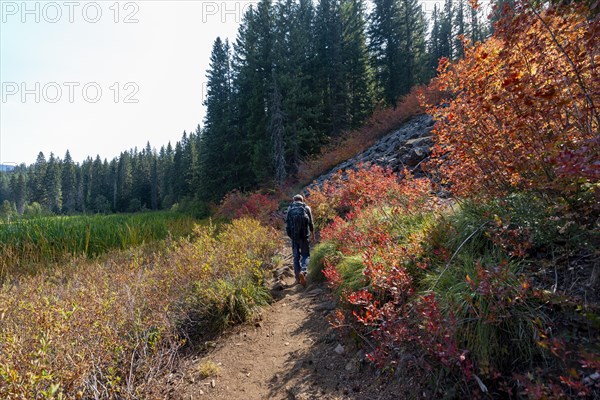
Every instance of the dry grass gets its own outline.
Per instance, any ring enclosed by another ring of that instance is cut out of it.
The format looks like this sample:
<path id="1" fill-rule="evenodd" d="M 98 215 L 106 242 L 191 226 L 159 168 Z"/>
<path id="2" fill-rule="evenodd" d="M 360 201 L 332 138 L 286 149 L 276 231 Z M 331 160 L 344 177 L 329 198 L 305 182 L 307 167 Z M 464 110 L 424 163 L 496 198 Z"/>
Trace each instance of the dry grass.
<path id="1" fill-rule="evenodd" d="M 165 244 L 164 248 L 156 253 L 140 249 L 118 252 L 97 260 L 75 259 L 60 269 L 22 278 L 0 288 L 0 399 L 77 398 L 151 398 L 162 389 L 155 387 L 158 378 L 172 367 L 180 347 L 186 343 L 187 333 L 181 328 L 193 325 L 186 304 L 197 288 L 219 280 L 246 293 L 250 285 L 260 285 L 260 279 L 278 247 L 277 235 L 254 220 L 245 219 L 236 221 L 216 235 L 214 227 L 196 227 L 193 238 Z"/>
<path id="2" fill-rule="evenodd" d="M 204 360 L 198 367 L 198 371 L 200 375 L 200 377 L 204 379 L 204 378 L 217 376 L 220 372 L 221 370 L 220 366 L 210 360 Z"/>

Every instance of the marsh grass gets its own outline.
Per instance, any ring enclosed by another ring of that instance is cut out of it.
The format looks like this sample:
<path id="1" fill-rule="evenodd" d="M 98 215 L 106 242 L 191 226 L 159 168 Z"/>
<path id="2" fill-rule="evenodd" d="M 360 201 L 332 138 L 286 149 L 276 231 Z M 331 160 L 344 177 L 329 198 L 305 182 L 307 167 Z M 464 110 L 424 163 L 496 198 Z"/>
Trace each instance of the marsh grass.
<path id="1" fill-rule="evenodd" d="M 113 250 L 121 250 L 146 244 L 170 237 L 177 238 L 191 233 L 196 220 L 188 215 L 172 212 L 149 212 L 146 213 L 82 216 L 59 216 L 22 219 L 9 223 L 0 223 L 0 283 L 10 276 L 36 273 L 52 264 L 76 256 L 95 257 Z"/>

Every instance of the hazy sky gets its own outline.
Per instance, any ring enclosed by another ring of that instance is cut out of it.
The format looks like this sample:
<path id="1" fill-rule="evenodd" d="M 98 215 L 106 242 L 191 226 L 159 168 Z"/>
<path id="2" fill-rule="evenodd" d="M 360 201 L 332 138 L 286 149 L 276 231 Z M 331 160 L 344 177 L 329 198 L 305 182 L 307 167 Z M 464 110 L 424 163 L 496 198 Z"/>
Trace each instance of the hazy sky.
<path id="1" fill-rule="evenodd" d="M 112 0 L 78 1 L 0 0 L 0 163 L 33 163 L 40 150 L 48 157 L 51 152 L 62 158 L 68 148 L 75 161 L 80 162 L 88 156 L 112 159 L 122 151 L 135 147 L 143 148 L 148 140 L 156 148 L 179 139 L 184 131 L 194 130 L 204 117 L 205 77 L 213 41 L 218 35 L 233 42 L 244 10 L 257 1 L 149 0 L 123 1 Z M 423 0 L 422 4 L 426 13 L 430 13 L 438 0 Z"/>
<path id="2" fill-rule="evenodd" d="M 80 162 L 89 155 L 111 159 L 122 151 L 136 146 L 141 149 L 148 141 L 156 148 L 179 139 L 184 130 L 193 130 L 204 116 L 203 102 L 206 71 L 213 42 L 217 35 L 234 39 L 242 13 L 253 1 L 141 1 L 12 1 L 0 0 L 1 13 L 0 40 L 0 163 L 33 163 L 40 150 L 48 157 L 51 151 L 62 158 L 68 148 L 75 161 Z"/>

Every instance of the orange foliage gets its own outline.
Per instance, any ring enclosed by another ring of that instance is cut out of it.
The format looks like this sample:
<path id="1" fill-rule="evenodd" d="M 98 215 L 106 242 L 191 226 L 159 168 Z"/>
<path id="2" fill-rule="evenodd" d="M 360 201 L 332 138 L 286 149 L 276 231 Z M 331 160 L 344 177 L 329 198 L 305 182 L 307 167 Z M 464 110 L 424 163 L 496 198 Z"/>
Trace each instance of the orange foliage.
<path id="1" fill-rule="evenodd" d="M 463 195 L 501 195 L 514 190 L 530 189 L 567 195 L 586 183 L 596 184 L 600 178 L 600 151 L 598 106 L 600 102 L 600 79 L 598 67 L 600 60 L 600 18 L 588 19 L 586 9 L 580 5 L 551 7 L 543 11 L 532 7 L 528 2 L 522 1 L 516 5 L 517 14 L 505 18 L 503 24 L 498 24 L 496 34 L 487 41 L 474 47 L 466 45 L 465 59 L 452 66 L 447 60 L 440 60 L 439 88 L 452 93 L 450 102 L 431 109 L 437 122 L 435 126 L 437 165 L 456 194 Z"/>
<path id="2" fill-rule="evenodd" d="M 299 168 L 298 177 L 300 183 L 307 184 L 317 176 L 321 175 L 337 165 L 373 145 L 379 138 L 388 133 L 412 117 L 424 113 L 425 109 L 421 104 L 420 98 L 424 98 L 429 103 L 437 103 L 441 96 L 436 84 L 426 86 L 415 87 L 395 108 L 378 109 L 365 123 L 363 127 L 343 133 L 340 138 L 322 150 L 320 154 L 302 163 Z"/>

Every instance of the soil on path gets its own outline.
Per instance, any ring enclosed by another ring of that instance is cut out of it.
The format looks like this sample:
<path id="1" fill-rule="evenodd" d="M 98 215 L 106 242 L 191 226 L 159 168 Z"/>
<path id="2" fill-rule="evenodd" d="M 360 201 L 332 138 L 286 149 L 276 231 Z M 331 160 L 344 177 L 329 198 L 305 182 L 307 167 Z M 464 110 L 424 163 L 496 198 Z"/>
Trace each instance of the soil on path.
<path id="1" fill-rule="evenodd" d="M 202 354 L 186 358 L 172 377 L 169 392 L 165 398 L 186 400 L 195 399 L 251 400 L 256 399 L 374 399 L 403 398 L 399 393 L 391 394 L 389 384 L 384 384 L 366 360 L 364 352 L 353 343 L 343 342 L 328 322 L 328 317 L 334 312 L 335 304 L 326 285 L 309 283 L 306 288 L 295 284 L 291 264 L 291 256 L 287 255 L 285 266 L 279 270 L 273 285 L 274 303 L 263 310 L 256 320 L 233 328 L 213 342 L 209 342 L 210 349 Z M 199 371 L 201 365 L 208 360 L 218 365 L 220 370 L 217 376 L 202 378 Z"/>

